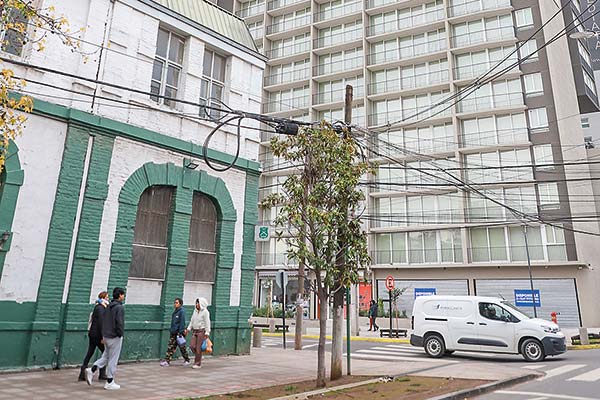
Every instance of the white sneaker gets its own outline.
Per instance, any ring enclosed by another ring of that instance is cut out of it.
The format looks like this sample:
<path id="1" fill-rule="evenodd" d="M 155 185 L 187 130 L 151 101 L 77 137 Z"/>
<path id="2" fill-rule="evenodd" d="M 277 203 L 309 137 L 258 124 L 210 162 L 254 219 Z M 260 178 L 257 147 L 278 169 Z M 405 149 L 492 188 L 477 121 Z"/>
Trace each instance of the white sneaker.
<path id="1" fill-rule="evenodd" d="M 194 364 L 192 367 L 192 369 L 200 369 L 201 367 L 201 365 Z"/>
<path id="2" fill-rule="evenodd" d="M 184 361 L 182 365 L 182 366 L 186 367 L 190 365 L 190 362 L 188 361 Z"/>
<path id="3" fill-rule="evenodd" d="M 87 384 L 91 386 L 92 385 L 92 381 L 94 373 L 93 372 L 91 368 L 86 368 L 85 371 L 85 376 Z"/>
<path id="4" fill-rule="evenodd" d="M 120 385 L 116 384 L 116 383 L 114 380 L 110 383 L 107 382 L 104 386 L 104 389 L 107 390 L 118 390 L 120 389 Z"/>

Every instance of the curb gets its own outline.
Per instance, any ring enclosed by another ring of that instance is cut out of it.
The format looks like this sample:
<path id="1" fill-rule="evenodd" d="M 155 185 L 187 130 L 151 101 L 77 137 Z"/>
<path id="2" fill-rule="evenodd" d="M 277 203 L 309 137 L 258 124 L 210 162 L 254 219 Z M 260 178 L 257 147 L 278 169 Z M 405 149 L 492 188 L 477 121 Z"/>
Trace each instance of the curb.
<path id="1" fill-rule="evenodd" d="M 486 384 L 473 388 L 442 395 L 428 399 L 430 400 L 462 400 L 494 391 L 519 384 L 538 378 L 544 375 L 531 373 L 526 375 L 494 382 Z"/>
<path id="2" fill-rule="evenodd" d="M 380 338 L 376 337 L 365 337 L 351 336 L 351 341 L 369 341 L 373 342 L 394 343 L 399 343 L 410 344 L 409 339 Z M 262 333 L 262 336 L 267 337 L 282 337 L 282 333 Z M 309 339 L 319 339 L 319 335 L 302 335 L 302 338 Z M 326 337 L 327 341 L 332 339 L 332 335 L 327 335 Z M 346 338 L 344 335 L 343 339 L 345 342 Z M 293 337 L 293 333 L 289 336 Z"/>
<path id="3" fill-rule="evenodd" d="M 585 350 L 596 349 L 600 349 L 600 344 L 591 344 L 589 345 L 571 345 L 567 346 L 567 349 L 570 350 Z"/>
<path id="4" fill-rule="evenodd" d="M 312 396 L 340 390 L 349 389 L 373 383 L 379 382 L 381 378 L 377 377 L 377 378 L 351 383 L 349 384 L 332 387 L 315 390 L 308 392 L 304 392 L 291 395 L 274 398 L 269 400 L 303 400 L 307 399 Z"/>

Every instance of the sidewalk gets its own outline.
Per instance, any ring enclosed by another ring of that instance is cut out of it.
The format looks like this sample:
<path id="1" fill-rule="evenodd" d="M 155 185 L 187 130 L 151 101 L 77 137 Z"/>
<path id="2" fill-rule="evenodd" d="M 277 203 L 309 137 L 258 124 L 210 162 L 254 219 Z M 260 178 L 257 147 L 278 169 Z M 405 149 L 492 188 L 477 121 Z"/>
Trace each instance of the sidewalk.
<path id="1" fill-rule="evenodd" d="M 123 388 L 116 393 L 103 390 L 103 382 L 95 382 L 91 388 L 84 382 L 77 382 L 78 370 L 73 369 L 5 374 L 0 374 L 0 400 L 8 400 L 32 398 L 55 399 L 75 399 L 79 398 L 105 400 L 108 396 L 113 397 L 118 394 L 120 400 L 136 399 L 159 400 L 205 396 L 314 379 L 316 374 L 316 352 L 306 351 L 285 350 L 272 348 L 252 348 L 252 355 L 213 358 L 208 356 L 203 362 L 203 369 L 197 370 L 180 366 L 181 361 L 174 361 L 171 367 L 161 368 L 157 362 L 134 363 L 120 366 L 116 380 Z M 521 369 L 499 368 L 489 363 L 461 364 L 461 369 L 444 360 L 409 361 L 400 363 L 352 359 L 352 375 L 368 375 L 372 376 L 395 375 L 404 373 L 423 374 L 430 376 L 451 376 L 456 373 L 458 378 L 469 376 L 469 371 L 473 371 L 473 378 L 497 381 L 522 375 Z M 326 365 L 329 366 L 330 355 L 326 353 Z"/>

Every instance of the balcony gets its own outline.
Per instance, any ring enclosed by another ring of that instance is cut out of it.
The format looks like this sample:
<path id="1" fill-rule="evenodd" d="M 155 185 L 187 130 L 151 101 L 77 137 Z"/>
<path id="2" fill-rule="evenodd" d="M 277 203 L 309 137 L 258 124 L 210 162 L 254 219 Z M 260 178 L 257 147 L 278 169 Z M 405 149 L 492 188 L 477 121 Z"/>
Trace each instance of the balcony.
<path id="1" fill-rule="evenodd" d="M 469 46 L 486 42 L 491 42 L 511 39 L 515 39 L 515 31 L 513 26 L 506 26 L 504 27 L 495 28 L 487 30 L 481 30 L 453 36 L 452 39 L 452 44 L 454 48 Z"/>
<path id="2" fill-rule="evenodd" d="M 314 21 L 316 22 L 320 22 L 337 18 L 352 14 L 358 12 L 362 10 L 362 1 L 357 1 L 355 2 L 342 4 L 338 6 L 316 13 L 315 12 Z"/>
<path id="3" fill-rule="evenodd" d="M 379 7 L 390 4 L 398 3 L 405 0 L 367 0 L 366 5 L 366 9 L 370 9 Z"/>
<path id="4" fill-rule="evenodd" d="M 289 20 L 267 26 L 266 31 L 267 35 L 275 34 L 280 32 L 289 31 L 305 26 L 309 25 L 311 20 L 311 14 L 306 14 L 299 17 Z"/>
<path id="5" fill-rule="evenodd" d="M 301 109 L 306 109 L 309 105 L 310 99 L 310 95 L 293 98 L 283 99 L 281 100 L 269 101 L 264 104 L 264 113 L 286 112 L 295 111 Z"/>
<path id="6" fill-rule="evenodd" d="M 362 26 L 360 26 L 355 28 L 331 35 L 324 36 L 314 40 L 314 48 L 317 49 L 350 42 L 362 39 L 362 32 L 363 34 Z"/>
<path id="7" fill-rule="evenodd" d="M 402 110 L 396 110 L 390 111 L 370 114 L 368 120 L 370 126 L 378 126 L 383 125 L 389 123 L 394 123 L 402 120 Z"/>
<path id="8" fill-rule="evenodd" d="M 249 29 L 252 37 L 253 37 L 254 40 L 262 39 L 262 38 L 264 34 L 264 28 L 263 26 L 259 26 L 257 27 L 251 28 Z"/>
<path id="9" fill-rule="evenodd" d="M 382 82 L 378 82 L 369 84 L 369 95 L 386 94 L 384 93 L 396 92 L 400 90 L 406 90 L 430 86 L 450 81 L 449 80 L 449 74 L 448 70 L 442 70 L 440 71 L 432 72 L 399 78 L 391 80 L 386 80 Z"/>
<path id="10" fill-rule="evenodd" d="M 301 3 L 308 2 L 307 0 L 275 0 L 267 3 L 267 10 L 270 11 L 284 7 L 295 4 Z"/>
<path id="11" fill-rule="evenodd" d="M 500 8 L 511 7 L 511 0 L 469 0 L 462 4 L 452 5 L 448 7 L 448 11 L 449 17 L 455 17 L 470 14 L 477 13 L 482 11 Z"/>
<path id="12" fill-rule="evenodd" d="M 446 50 L 447 47 L 446 38 L 442 38 L 429 42 L 400 47 L 399 49 L 392 49 L 370 54 L 368 56 L 368 65 L 372 65 L 391 62 L 430 54 Z"/>
<path id="13" fill-rule="evenodd" d="M 489 110 L 497 108 L 507 108 L 511 107 L 524 106 L 523 92 L 515 92 L 513 93 L 496 94 L 492 96 L 472 97 L 468 97 L 461 100 L 457 105 L 457 111 L 460 113 L 468 113 Z"/>
<path id="14" fill-rule="evenodd" d="M 490 63 L 488 62 L 477 63 L 458 67 L 456 67 L 454 69 L 455 80 L 472 79 L 477 78 L 485 74 L 492 68 L 494 68 L 494 72 L 502 71 L 506 68 L 518 62 L 518 58 L 515 54 L 508 59 L 499 65 L 495 62 Z M 506 71 L 506 73 L 516 72 L 520 71 L 517 64 L 513 69 Z"/>
<path id="15" fill-rule="evenodd" d="M 332 74 L 355 69 L 363 67 L 364 56 L 359 56 L 338 61 L 334 61 L 317 65 L 313 68 L 313 72 L 315 76 L 325 75 Z"/>
<path id="16" fill-rule="evenodd" d="M 463 147 L 476 147 L 493 146 L 506 144 L 523 143 L 529 141 L 528 129 L 524 127 L 522 128 L 517 128 L 496 130 L 484 131 L 480 131 L 475 133 L 463 134 L 462 137 Z"/>
<path id="17" fill-rule="evenodd" d="M 264 76 L 264 86 L 266 87 L 286 83 L 291 83 L 300 81 L 305 80 L 310 78 L 310 69 L 311 68 L 307 67 L 302 69 L 287 72 L 283 72 L 275 74 Z"/>
<path id="18" fill-rule="evenodd" d="M 258 266 L 281 265 L 298 265 L 297 260 L 288 260 L 286 253 L 257 253 L 257 257 L 256 261 Z"/>
<path id="19" fill-rule="evenodd" d="M 343 102 L 345 98 L 345 89 L 338 90 L 326 91 L 318 93 L 313 96 L 313 104 L 324 104 L 338 102 Z M 356 99 L 364 96 L 364 86 L 360 85 L 361 86 L 353 86 L 353 95 L 354 99 Z"/>
<path id="20" fill-rule="evenodd" d="M 409 27 L 411 28 L 444 20 L 445 16 L 445 13 L 443 9 L 438 9 L 417 15 L 401 18 L 397 20 L 373 24 L 367 27 L 367 36 L 369 37 L 392 32 L 396 32 Z"/>
<path id="21" fill-rule="evenodd" d="M 310 40 L 306 40 L 303 42 L 295 43 L 291 45 L 280 47 L 274 48 L 265 52 L 265 54 L 268 58 L 273 59 L 292 56 L 308 52 L 310 51 Z"/>
<path id="22" fill-rule="evenodd" d="M 261 3 L 253 6 L 241 9 L 236 12 L 236 15 L 240 17 L 241 18 L 245 18 L 252 17 L 258 15 L 263 14 L 265 10 L 265 3 Z"/>

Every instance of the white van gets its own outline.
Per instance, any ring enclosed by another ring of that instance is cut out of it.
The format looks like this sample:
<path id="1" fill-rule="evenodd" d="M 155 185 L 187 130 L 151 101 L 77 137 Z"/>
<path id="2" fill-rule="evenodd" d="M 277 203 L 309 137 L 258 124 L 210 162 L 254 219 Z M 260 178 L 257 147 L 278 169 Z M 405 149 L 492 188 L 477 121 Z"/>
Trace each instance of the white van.
<path id="1" fill-rule="evenodd" d="M 426 353 L 431 357 L 438 358 L 456 351 L 493 352 L 497 353 L 520 354 L 528 361 L 542 361 L 547 356 L 553 356 L 566 352 L 565 336 L 555 323 L 539 319 L 531 319 L 508 302 L 498 298 L 474 296 L 422 296 L 415 299 L 412 320 L 413 333 L 410 339 L 411 346 L 424 347 Z"/>

